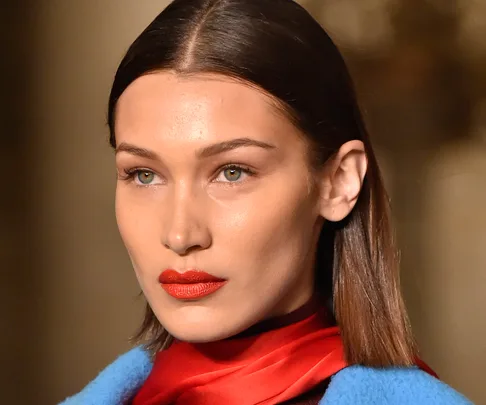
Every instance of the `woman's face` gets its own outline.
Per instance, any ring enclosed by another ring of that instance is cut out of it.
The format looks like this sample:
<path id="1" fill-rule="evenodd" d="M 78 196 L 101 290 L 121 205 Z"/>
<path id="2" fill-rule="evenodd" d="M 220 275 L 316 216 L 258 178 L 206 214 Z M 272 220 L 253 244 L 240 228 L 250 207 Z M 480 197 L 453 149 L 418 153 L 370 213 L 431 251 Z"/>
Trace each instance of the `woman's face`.
<path id="1" fill-rule="evenodd" d="M 296 128 L 276 110 L 270 99 L 257 89 L 221 76 L 209 75 L 182 78 L 168 71 L 142 76 L 129 86 L 119 100 L 116 113 L 117 171 L 116 212 L 119 229 L 143 292 L 159 321 L 176 338 L 188 341 L 214 341 L 233 335 L 266 318 L 290 312 L 305 303 L 313 293 L 313 256 L 322 221 L 319 212 L 319 196 L 313 184 L 307 156 L 307 144 Z"/>

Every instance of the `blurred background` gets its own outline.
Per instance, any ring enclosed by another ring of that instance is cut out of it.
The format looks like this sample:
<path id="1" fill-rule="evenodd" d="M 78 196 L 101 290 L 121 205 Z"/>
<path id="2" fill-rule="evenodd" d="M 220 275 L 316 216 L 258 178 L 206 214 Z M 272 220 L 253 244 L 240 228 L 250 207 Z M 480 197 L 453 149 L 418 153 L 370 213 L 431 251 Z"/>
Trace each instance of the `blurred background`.
<path id="1" fill-rule="evenodd" d="M 162 0 L 20 0 L 2 1 L 0 10 L 2 123 L 0 157 L 2 176 L 0 207 L 0 257 L 2 264 L 0 315 L 2 319 L 0 389 L 3 403 L 50 405 L 81 389 L 97 372 L 129 347 L 127 340 L 138 324 L 143 307 L 136 281 L 116 228 L 114 213 L 115 160 L 108 145 L 105 112 L 111 81 L 125 50 L 139 33 L 169 2 Z M 343 52 L 357 84 L 361 103 L 381 161 L 392 200 L 401 252 L 403 289 L 423 357 L 444 380 L 479 404 L 486 404 L 486 312 L 486 0 L 302 0 L 302 4 L 323 24 Z"/>

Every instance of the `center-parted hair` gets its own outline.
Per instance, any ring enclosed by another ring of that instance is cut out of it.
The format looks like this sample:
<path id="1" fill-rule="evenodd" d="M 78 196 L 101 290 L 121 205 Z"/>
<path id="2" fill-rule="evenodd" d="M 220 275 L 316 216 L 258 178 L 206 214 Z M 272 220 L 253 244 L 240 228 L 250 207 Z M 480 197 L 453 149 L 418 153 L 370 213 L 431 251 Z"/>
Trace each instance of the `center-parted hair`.
<path id="1" fill-rule="evenodd" d="M 388 198 L 358 105 L 353 85 L 341 54 L 324 30 L 307 11 L 292 0 L 175 0 L 145 29 L 130 47 L 117 70 L 109 100 L 108 119 L 111 146 L 116 147 L 115 121 L 117 101 L 126 88 L 140 76 L 160 71 L 170 71 L 180 75 L 219 74 L 258 88 L 273 99 L 277 107 L 303 134 L 309 141 L 312 165 L 317 168 L 325 163 L 347 141 L 360 140 L 364 143 L 368 162 L 368 169 L 357 204 L 347 218 L 337 223 L 325 222 L 318 245 L 315 270 L 317 294 L 324 300 L 332 299 L 335 319 L 340 328 L 348 363 L 372 366 L 405 366 L 413 363 L 415 348 L 399 285 L 398 257 L 391 229 Z M 137 338 L 145 341 L 149 349 L 155 352 L 170 344 L 171 338 L 147 304 L 145 317 Z"/>

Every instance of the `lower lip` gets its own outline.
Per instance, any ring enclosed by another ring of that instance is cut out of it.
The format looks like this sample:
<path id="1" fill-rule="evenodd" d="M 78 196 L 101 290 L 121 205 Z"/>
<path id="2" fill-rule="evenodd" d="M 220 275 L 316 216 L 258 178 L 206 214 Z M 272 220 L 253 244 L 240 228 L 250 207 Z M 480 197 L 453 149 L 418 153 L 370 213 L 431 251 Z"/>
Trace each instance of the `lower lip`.
<path id="1" fill-rule="evenodd" d="M 218 290 L 226 284 L 226 280 L 222 281 L 217 281 L 205 282 L 186 284 L 161 284 L 162 288 L 170 295 L 175 298 L 183 300 L 196 299 L 200 298 L 205 297 L 212 294 Z"/>

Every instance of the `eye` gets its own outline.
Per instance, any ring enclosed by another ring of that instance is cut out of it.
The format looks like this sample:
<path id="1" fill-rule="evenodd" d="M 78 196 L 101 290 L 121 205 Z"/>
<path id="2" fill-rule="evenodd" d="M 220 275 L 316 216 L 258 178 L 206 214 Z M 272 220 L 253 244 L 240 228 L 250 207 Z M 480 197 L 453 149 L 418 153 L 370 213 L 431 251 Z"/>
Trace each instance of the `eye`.
<path id="1" fill-rule="evenodd" d="M 136 180 L 142 184 L 144 185 L 148 185 L 152 183 L 153 182 L 155 178 L 155 174 L 153 172 L 147 171 L 138 171 L 136 174 Z"/>
<path id="2" fill-rule="evenodd" d="M 132 181 L 137 185 L 140 186 L 147 186 L 158 185 L 163 183 L 162 179 L 156 174 L 152 171 L 147 169 L 128 169 L 130 170 L 125 170 L 126 176 L 123 180 Z"/>
<path id="3" fill-rule="evenodd" d="M 246 176 L 251 176 L 255 173 L 248 168 L 233 164 L 223 167 L 218 174 L 215 180 L 217 182 L 227 183 L 231 183 L 240 182 L 246 178 Z"/>

